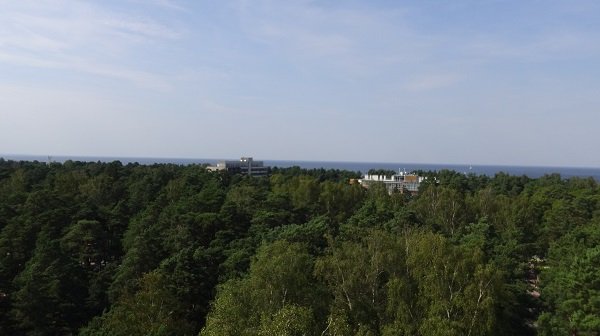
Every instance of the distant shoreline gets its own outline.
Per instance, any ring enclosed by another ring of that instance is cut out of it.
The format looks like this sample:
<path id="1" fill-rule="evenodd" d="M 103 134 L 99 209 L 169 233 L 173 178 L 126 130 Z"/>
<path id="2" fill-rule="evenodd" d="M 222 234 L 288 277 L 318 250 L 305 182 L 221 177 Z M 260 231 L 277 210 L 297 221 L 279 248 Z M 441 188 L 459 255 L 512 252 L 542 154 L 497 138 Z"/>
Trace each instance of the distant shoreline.
<path id="1" fill-rule="evenodd" d="M 260 158 L 254 158 L 264 162 L 265 165 L 283 168 L 296 166 L 306 169 L 335 169 L 353 171 L 359 171 L 364 174 L 371 169 L 402 170 L 411 171 L 415 170 L 436 171 L 446 169 L 456 171 L 460 173 L 493 176 L 497 173 L 503 172 L 512 175 L 525 175 L 532 178 L 537 178 L 549 174 L 559 173 L 563 178 L 578 177 L 592 177 L 600 181 L 600 168 L 584 167 L 560 167 L 526 166 L 488 165 L 448 164 L 395 163 L 391 162 L 360 162 L 326 161 L 278 160 L 268 160 Z M 106 162 L 119 161 L 124 164 L 132 163 L 147 164 L 177 164 L 181 165 L 196 164 L 213 164 L 222 159 L 216 158 L 200 158 L 196 159 L 184 158 L 159 158 L 125 157 L 79 156 L 56 155 L 49 158 L 53 161 L 63 163 L 67 160 L 89 162 Z M 48 156 L 36 155 L 22 155 L 0 154 L 1 159 L 19 161 L 31 161 L 48 162 Z"/>

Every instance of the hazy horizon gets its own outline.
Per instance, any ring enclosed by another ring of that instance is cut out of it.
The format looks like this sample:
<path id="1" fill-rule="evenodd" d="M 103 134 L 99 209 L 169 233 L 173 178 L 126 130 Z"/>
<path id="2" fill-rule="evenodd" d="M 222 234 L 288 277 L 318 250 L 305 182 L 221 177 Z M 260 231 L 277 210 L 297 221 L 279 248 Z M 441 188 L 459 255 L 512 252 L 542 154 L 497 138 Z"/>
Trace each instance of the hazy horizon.
<path id="1" fill-rule="evenodd" d="M 350 160 L 324 160 L 302 159 L 273 158 L 269 157 L 265 158 L 248 155 L 243 156 L 252 157 L 257 161 L 274 162 L 294 162 L 317 163 L 321 162 L 328 163 L 384 164 L 388 165 L 395 164 L 399 164 L 433 166 L 462 166 L 467 167 L 471 166 L 488 167 L 512 167 L 535 168 L 562 168 L 585 169 L 600 169 L 600 166 L 579 166 L 573 165 L 567 166 L 553 165 L 531 165 L 509 164 L 483 164 L 475 162 L 443 162 L 439 163 L 427 162 L 393 161 L 372 161 Z M 232 157 L 168 157 L 146 156 L 127 156 L 105 155 L 100 156 L 94 155 L 81 155 L 55 154 L 51 155 L 37 154 L 26 154 L 0 153 L 0 157 L 7 160 L 24 159 L 26 160 L 34 158 L 39 161 L 46 161 L 49 156 L 52 160 L 61 159 L 89 159 L 93 161 L 97 159 L 122 160 L 148 160 L 157 159 L 163 161 L 176 160 L 191 161 L 197 160 L 215 162 L 219 160 L 237 160 L 242 156 Z"/>
<path id="2" fill-rule="evenodd" d="M 563 167 L 600 167 L 600 157 L 593 155 L 600 140 L 600 75 L 600 3 L 593 1 L 520 1 L 457 1 L 449 3 L 422 1 L 249 1 L 239 0 L 212 2 L 156 0 L 85 2 L 66 0 L 0 1 L 0 153 L 16 155 L 161 158 L 237 158 L 246 154 L 262 160 L 368 162 Z"/>

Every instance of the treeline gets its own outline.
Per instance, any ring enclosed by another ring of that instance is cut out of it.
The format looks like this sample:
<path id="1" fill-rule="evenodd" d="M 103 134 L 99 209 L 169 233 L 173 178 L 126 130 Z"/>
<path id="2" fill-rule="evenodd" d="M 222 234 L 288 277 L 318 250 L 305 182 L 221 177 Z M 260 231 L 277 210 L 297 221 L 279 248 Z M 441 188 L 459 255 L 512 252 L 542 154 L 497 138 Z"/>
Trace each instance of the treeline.
<path id="1" fill-rule="evenodd" d="M 538 179 L 497 174 L 494 178 L 448 172 L 420 172 L 428 177 L 417 196 L 388 192 L 377 184 L 367 190 L 349 181 L 358 177 L 358 173 L 333 170 L 273 169 L 270 178 L 251 178 L 219 172 L 209 172 L 199 165 L 95 163 L 72 162 L 54 163 L 0 161 L 0 334 L 58 335 L 532 335 L 599 335 L 600 329 L 600 193 L 596 180 L 549 175 Z"/>

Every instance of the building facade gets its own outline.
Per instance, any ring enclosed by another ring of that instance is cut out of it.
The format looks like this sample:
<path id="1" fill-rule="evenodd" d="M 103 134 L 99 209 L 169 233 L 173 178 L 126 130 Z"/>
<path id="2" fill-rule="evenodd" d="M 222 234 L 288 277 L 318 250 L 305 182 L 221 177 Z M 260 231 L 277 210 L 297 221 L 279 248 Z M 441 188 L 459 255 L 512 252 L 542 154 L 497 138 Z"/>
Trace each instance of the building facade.
<path id="1" fill-rule="evenodd" d="M 226 160 L 220 161 L 214 166 L 208 166 L 207 169 L 211 171 L 220 171 L 225 170 L 231 173 L 237 173 L 250 176 L 266 176 L 269 170 L 269 166 L 264 166 L 263 161 L 254 161 L 252 157 L 243 157 L 238 160 Z"/>
<path id="2" fill-rule="evenodd" d="M 390 194 L 397 191 L 402 193 L 406 191 L 412 194 L 417 194 L 421 183 L 425 178 L 417 175 L 399 171 L 399 173 L 391 176 L 379 175 L 372 175 L 366 174 L 363 178 L 358 181 L 362 186 L 366 188 L 375 183 L 383 183 Z"/>

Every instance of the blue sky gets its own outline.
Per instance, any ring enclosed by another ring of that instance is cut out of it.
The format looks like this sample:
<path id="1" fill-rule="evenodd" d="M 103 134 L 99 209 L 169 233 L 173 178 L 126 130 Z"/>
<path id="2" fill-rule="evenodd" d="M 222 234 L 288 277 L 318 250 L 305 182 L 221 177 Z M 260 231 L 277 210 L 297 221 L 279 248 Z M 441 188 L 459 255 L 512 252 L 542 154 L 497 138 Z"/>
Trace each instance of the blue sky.
<path id="1" fill-rule="evenodd" d="M 600 156 L 596 154 L 600 139 L 600 1 L 328 1 L 289 0 L 191 1 L 147 0 L 93 1 L 49 0 L 0 0 L 0 153 L 17 154 L 208 158 L 250 155 L 263 159 L 574 166 L 600 166 Z"/>

